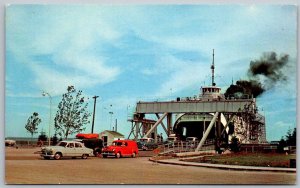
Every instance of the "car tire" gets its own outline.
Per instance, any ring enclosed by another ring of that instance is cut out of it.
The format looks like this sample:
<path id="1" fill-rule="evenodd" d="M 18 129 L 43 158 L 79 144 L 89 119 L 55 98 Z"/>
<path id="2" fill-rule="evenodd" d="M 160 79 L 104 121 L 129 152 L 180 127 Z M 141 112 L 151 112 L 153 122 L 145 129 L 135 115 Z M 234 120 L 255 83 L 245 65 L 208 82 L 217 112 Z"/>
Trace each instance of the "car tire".
<path id="1" fill-rule="evenodd" d="M 134 151 L 132 154 L 132 158 L 135 158 L 136 157 L 136 153 Z"/>
<path id="2" fill-rule="evenodd" d="M 101 155 L 101 150 L 95 150 L 93 154 L 94 154 L 95 157 L 100 157 Z"/>
<path id="3" fill-rule="evenodd" d="M 88 155 L 87 154 L 83 154 L 82 157 L 82 159 L 87 159 L 88 157 Z"/>
<path id="4" fill-rule="evenodd" d="M 107 155 L 103 155 L 102 154 L 103 158 L 107 158 Z"/>
<path id="5" fill-rule="evenodd" d="M 120 158 L 121 157 L 121 153 L 119 152 L 117 153 L 116 154 L 116 158 Z"/>
<path id="6" fill-rule="evenodd" d="M 57 153 L 54 155 L 54 159 L 57 160 L 61 159 L 62 155 L 61 153 Z"/>

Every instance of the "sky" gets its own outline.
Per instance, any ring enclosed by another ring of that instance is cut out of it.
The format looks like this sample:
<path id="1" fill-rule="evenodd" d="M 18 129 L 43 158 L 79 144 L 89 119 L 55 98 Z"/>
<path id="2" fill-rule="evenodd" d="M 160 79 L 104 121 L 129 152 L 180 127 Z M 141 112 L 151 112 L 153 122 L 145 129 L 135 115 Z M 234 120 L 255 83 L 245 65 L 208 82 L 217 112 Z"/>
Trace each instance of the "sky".
<path id="1" fill-rule="evenodd" d="M 48 131 L 49 122 L 53 126 L 53 120 L 63 93 L 67 92 L 67 86 L 72 85 L 78 90 L 82 90 L 84 96 L 89 98 L 89 112 L 93 112 L 93 96 L 98 96 L 96 109 L 94 133 L 113 128 L 117 118 L 118 130 L 127 137 L 131 129 L 131 123 L 126 120 L 134 111 L 137 101 L 154 101 L 173 100 L 179 97 L 187 97 L 198 95 L 202 86 L 211 84 L 211 75 L 212 51 L 215 50 L 215 82 L 224 92 L 231 83 L 241 79 L 248 79 L 247 74 L 250 62 L 258 59 L 266 52 L 275 52 L 279 55 L 289 54 L 289 62 L 283 71 L 287 76 L 287 81 L 278 83 L 256 99 L 259 110 L 266 118 L 266 132 L 268 141 L 281 139 L 288 131 L 296 126 L 297 34 L 297 7 L 290 5 L 236 5 L 232 4 L 214 5 L 74 5 L 11 5 L 6 7 L 5 28 L 6 43 L 5 86 L 5 137 L 29 137 L 30 133 L 24 128 L 28 118 L 34 112 L 38 112 L 42 121 L 37 131 Z M 51 119 L 49 119 L 50 110 L 49 97 L 41 95 L 43 90 L 51 95 Z M 85 133 L 91 132 L 91 125 L 87 125 Z"/>

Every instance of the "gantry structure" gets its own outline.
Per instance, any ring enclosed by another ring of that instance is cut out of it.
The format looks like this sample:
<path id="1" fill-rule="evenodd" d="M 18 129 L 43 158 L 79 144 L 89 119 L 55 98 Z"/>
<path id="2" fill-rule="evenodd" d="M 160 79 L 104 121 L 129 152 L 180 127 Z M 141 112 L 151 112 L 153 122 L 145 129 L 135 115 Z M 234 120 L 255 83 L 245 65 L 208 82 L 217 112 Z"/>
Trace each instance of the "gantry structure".
<path id="1" fill-rule="evenodd" d="M 214 126 L 215 126 L 215 139 L 217 140 L 221 138 L 222 134 L 224 134 L 229 124 L 236 122 L 242 118 L 242 121 L 247 123 L 248 129 L 248 135 L 250 127 L 254 127 L 259 124 L 256 120 L 258 116 L 255 98 L 244 98 L 240 99 L 234 98 L 226 98 L 221 92 L 221 88 L 217 87 L 214 81 L 214 51 L 213 54 L 213 62 L 211 66 L 212 72 L 212 82 L 211 86 L 201 87 L 199 96 L 191 98 L 178 98 L 172 101 L 152 102 L 145 102 L 141 101 L 137 102 L 135 111 L 132 121 L 132 127 L 130 135 L 133 134 L 136 141 L 140 137 L 150 137 L 152 133 L 156 133 L 157 128 L 160 124 L 167 135 L 174 134 L 172 120 L 173 115 L 186 114 L 210 114 L 211 116 L 208 127 L 205 127 L 203 133 L 198 134 L 202 136 L 200 142 L 196 149 L 196 151 L 200 150 Z M 156 115 L 157 119 L 156 121 L 149 121 L 145 116 L 149 114 Z M 223 115 L 226 119 L 225 123 L 221 123 L 221 115 Z M 147 129 L 143 128 L 141 132 L 141 127 L 145 127 L 149 126 Z M 263 123 L 263 129 L 265 132 L 264 121 Z M 262 132 L 256 133 L 261 134 Z"/>

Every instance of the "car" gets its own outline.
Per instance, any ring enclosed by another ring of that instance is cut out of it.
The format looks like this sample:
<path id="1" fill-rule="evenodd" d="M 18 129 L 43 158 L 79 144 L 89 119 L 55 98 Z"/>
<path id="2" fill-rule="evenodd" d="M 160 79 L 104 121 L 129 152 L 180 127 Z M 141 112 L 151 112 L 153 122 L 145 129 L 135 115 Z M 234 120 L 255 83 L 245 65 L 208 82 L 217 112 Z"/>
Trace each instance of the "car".
<path id="1" fill-rule="evenodd" d="M 158 144 L 156 144 L 153 138 L 143 138 L 139 139 L 137 143 L 138 145 L 138 149 L 143 150 L 152 150 L 157 148 L 158 146 Z"/>
<path id="2" fill-rule="evenodd" d="M 83 143 L 76 141 L 61 141 L 56 145 L 54 146 L 42 147 L 41 152 L 41 157 L 45 158 L 43 159 L 48 159 L 53 158 L 57 160 L 61 159 L 63 157 L 69 157 L 73 158 L 80 157 L 83 159 L 86 159 L 93 154 L 93 150 L 89 148 L 85 147 Z"/>
<path id="3" fill-rule="evenodd" d="M 136 157 L 138 153 L 138 149 L 137 142 L 133 140 L 116 140 L 112 142 L 112 145 L 107 146 L 103 148 L 102 153 L 103 158 L 107 158 L 109 156 L 113 156 L 117 158 L 124 157 Z"/>
<path id="4" fill-rule="evenodd" d="M 197 142 L 198 140 L 198 138 L 196 137 L 187 137 L 186 140 L 188 142 Z"/>
<path id="5" fill-rule="evenodd" d="M 174 134 L 170 134 L 168 138 L 167 137 L 167 142 L 172 143 L 179 141 L 178 140 L 177 136 Z"/>
<path id="6" fill-rule="evenodd" d="M 197 137 L 188 137 L 187 136 L 186 141 L 189 147 L 194 148 L 198 145 L 199 141 Z"/>
<path id="7" fill-rule="evenodd" d="M 16 141 L 15 140 L 11 140 L 7 139 L 5 141 L 5 146 L 15 146 L 16 145 Z"/>
<path id="8" fill-rule="evenodd" d="M 176 135 L 174 134 L 170 134 L 170 135 L 164 143 L 166 145 L 173 145 L 178 143 L 179 141 Z"/>

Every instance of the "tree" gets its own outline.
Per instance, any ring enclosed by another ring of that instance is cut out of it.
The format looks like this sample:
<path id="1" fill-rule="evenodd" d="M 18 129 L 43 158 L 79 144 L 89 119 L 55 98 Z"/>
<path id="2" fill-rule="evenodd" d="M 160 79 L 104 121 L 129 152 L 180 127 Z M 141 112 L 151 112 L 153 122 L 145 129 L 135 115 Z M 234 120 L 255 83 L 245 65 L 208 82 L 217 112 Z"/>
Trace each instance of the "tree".
<path id="1" fill-rule="evenodd" d="M 85 129 L 84 125 L 90 123 L 89 118 L 89 116 L 92 114 L 87 111 L 88 103 L 86 102 L 84 97 L 82 97 L 82 92 L 81 90 L 77 91 L 74 87 L 75 86 L 68 86 L 67 91 L 68 92 L 62 95 L 62 99 L 58 106 L 58 110 L 56 114 L 55 120 L 55 129 L 57 134 L 66 139 L 67 139 L 69 135 L 83 131 Z"/>
<path id="2" fill-rule="evenodd" d="M 294 128 L 292 133 L 292 131 L 290 128 L 285 136 L 285 140 L 283 136 L 279 142 L 278 148 L 277 151 L 280 152 L 284 152 L 284 147 L 291 146 L 296 146 L 297 139 L 296 136 L 296 128 Z"/>
<path id="3" fill-rule="evenodd" d="M 48 138 L 43 130 L 40 132 L 40 134 L 38 138 L 38 140 L 43 141 L 47 141 Z"/>
<path id="4" fill-rule="evenodd" d="M 31 133 L 31 138 L 33 138 L 33 134 L 36 133 L 37 133 L 38 126 L 41 122 L 41 119 L 37 116 L 40 115 L 36 112 L 34 112 L 33 115 L 32 115 L 29 117 L 25 126 L 26 130 Z"/>
<path id="5" fill-rule="evenodd" d="M 286 137 L 286 142 L 288 146 L 296 146 L 296 138 L 297 140 L 296 135 L 296 128 L 294 128 L 293 131 L 293 133 L 291 129 L 288 130 Z"/>
<path id="6" fill-rule="evenodd" d="M 54 135 L 51 139 L 53 145 L 56 145 L 58 142 L 58 138 L 56 134 L 54 134 Z"/>
<path id="7" fill-rule="evenodd" d="M 279 153 L 283 153 L 284 151 L 284 147 L 288 146 L 287 145 L 286 142 L 283 137 L 282 137 L 278 144 L 277 148 L 277 152 Z"/>

